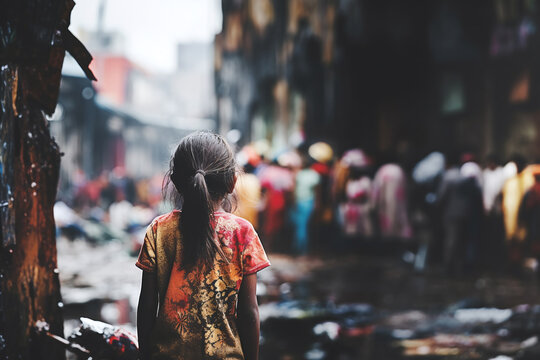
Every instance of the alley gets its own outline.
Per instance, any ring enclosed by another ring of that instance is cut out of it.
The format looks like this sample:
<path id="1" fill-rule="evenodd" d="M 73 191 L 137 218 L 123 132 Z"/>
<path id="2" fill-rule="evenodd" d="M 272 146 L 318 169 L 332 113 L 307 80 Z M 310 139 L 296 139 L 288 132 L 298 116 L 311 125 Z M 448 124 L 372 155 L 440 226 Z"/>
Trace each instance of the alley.
<path id="1" fill-rule="evenodd" d="M 532 272 L 516 276 L 504 276 L 485 274 L 472 277 L 450 278 L 440 269 L 432 267 L 421 273 L 415 272 L 410 260 L 413 254 L 406 251 L 383 255 L 377 249 L 360 247 L 355 253 L 317 255 L 296 257 L 280 254 L 269 254 L 272 266 L 259 274 L 259 298 L 262 335 L 261 354 L 262 359 L 385 359 L 434 358 L 489 359 L 504 355 L 514 359 L 533 359 L 538 350 L 536 335 L 540 329 L 540 308 L 534 306 L 538 301 L 538 280 Z M 78 318 L 82 316 L 117 324 L 130 331 L 135 332 L 135 315 L 141 272 L 134 266 L 135 258 L 126 243 L 115 241 L 94 245 L 82 240 L 71 241 L 60 237 L 58 244 L 60 274 L 67 334 L 79 324 Z"/>

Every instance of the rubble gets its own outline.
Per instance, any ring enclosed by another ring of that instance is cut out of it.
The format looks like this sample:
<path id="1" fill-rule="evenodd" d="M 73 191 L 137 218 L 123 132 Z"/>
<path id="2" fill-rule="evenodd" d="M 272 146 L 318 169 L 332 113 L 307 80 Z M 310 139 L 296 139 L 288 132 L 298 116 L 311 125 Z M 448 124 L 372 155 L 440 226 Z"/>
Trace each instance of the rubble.
<path id="1" fill-rule="evenodd" d="M 82 317 L 84 318 L 80 318 L 81 325 L 74 330 L 67 340 L 62 337 L 51 333 L 49 324 L 42 320 L 37 321 L 35 325 L 35 330 L 38 335 L 44 336 L 64 347 L 69 353 L 74 355 L 79 359 L 98 359 L 121 360 L 137 360 L 139 355 L 138 350 L 138 343 L 135 335 L 121 328 L 105 323 Z"/>
<path id="2" fill-rule="evenodd" d="M 532 305 L 535 295 L 527 291 L 527 279 L 481 277 L 477 279 L 442 279 L 443 274 L 419 275 L 399 256 L 382 261 L 372 256 L 357 254 L 323 257 L 310 256 L 296 257 L 270 253 L 272 266 L 258 274 L 261 329 L 261 359 L 367 359 L 536 359 L 540 351 L 540 305 Z M 79 316 L 85 316 L 135 331 L 135 311 L 137 305 L 141 273 L 134 265 L 136 255 L 132 252 L 129 238 L 92 242 L 81 239 L 69 240 L 62 236 L 58 239 L 59 269 L 66 321 L 65 326 L 68 333 L 79 326 Z"/>

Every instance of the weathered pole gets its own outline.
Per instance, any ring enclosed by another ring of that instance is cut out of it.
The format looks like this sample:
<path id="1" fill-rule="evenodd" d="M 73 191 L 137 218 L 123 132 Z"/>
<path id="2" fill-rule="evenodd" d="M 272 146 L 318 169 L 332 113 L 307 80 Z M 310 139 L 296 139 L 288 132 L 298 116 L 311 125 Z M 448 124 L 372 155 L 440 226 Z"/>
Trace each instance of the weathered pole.
<path id="1" fill-rule="evenodd" d="M 64 359 L 66 354 L 62 348 L 49 340 L 38 336 L 34 330 L 35 321 L 43 320 L 50 324 L 50 332 L 63 337 L 62 304 L 57 266 L 57 256 L 53 210 L 59 174 L 60 153 L 57 145 L 50 135 L 44 114 L 53 114 L 56 105 L 65 50 L 70 51 L 89 75 L 88 65 L 92 58 L 68 30 L 70 14 L 74 4 L 72 0 L 0 0 L 0 200 L 0 359 Z"/>

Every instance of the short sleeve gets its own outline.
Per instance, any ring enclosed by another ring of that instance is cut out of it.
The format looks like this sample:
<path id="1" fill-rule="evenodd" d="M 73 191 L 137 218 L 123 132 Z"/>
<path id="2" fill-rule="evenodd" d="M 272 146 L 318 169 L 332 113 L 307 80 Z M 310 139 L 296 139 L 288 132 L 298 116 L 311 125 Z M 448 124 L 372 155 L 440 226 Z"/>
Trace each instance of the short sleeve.
<path id="1" fill-rule="evenodd" d="M 261 242 L 257 234 L 253 228 L 250 223 L 249 229 L 245 232 L 245 247 L 242 256 L 243 274 L 247 275 L 255 273 L 271 265 L 268 259 Z"/>
<path id="2" fill-rule="evenodd" d="M 145 236 L 143 245 L 142 245 L 138 259 L 135 265 L 144 271 L 150 272 L 154 272 L 156 269 L 156 243 L 155 238 L 156 223 L 154 222 L 148 226 Z"/>

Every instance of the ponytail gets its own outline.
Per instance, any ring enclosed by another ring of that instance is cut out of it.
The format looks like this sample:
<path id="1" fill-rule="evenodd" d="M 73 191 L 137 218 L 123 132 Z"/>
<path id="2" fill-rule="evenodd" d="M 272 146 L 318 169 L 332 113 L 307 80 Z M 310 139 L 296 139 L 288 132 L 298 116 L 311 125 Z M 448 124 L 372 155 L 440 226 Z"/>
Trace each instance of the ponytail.
<path id="1" fill-rule="evenodd" d="M 213 212 L 211 199 L 204 176 L 204 171 L 197 171 L 193 177 L 193 189 L 184 192 L 183 197 L 182 215 L 180 221 L 180 227 L 183 238 L 182 265 L 183 269 L 188 270 L 194 267 L 197 263 L 199 259 L 202 259 L 205 266 L 209 264 L 209 260 L 214 258 L 216 251 L 213 239 L 214 228 L 213 227 Z"/>
<path id="2" fill-rule="evenodd" d="M 191 270 L 199 262 L 205 267 L 211 266 L 217 252 L 228 264 L 228 260 L 221 249 L 214 240 L 214 213 L 212 200 L 205 178 L 206 173 L 202 170 L 198 170 L 193 177 L 193 191 L 187 191 L 184 195 L 184 201 L 182 209 L 182 214 L 179 226 L 184 239 L 183 243 L 182 260 L 181 268 L 187 271 Z"/>
<path id="3" fill-rule="evenodd" d="M 234 176 L 235 166 L 233 153 L 222 138 L 214 134 L 206 133 L 197 133 L 184 138 L 179 145 L 171 161 L 170 178 L 182 198 L 182 213 L 180 217 L 179 228 L 182 236 L 181 269 L 188 271 L 199 265 L 206 267 L 211 266 L 218 252 L 227 263 L 228 260 L 214 239 L 215 231 L 214 205 L 223 199 L 234 186 Z"/>

